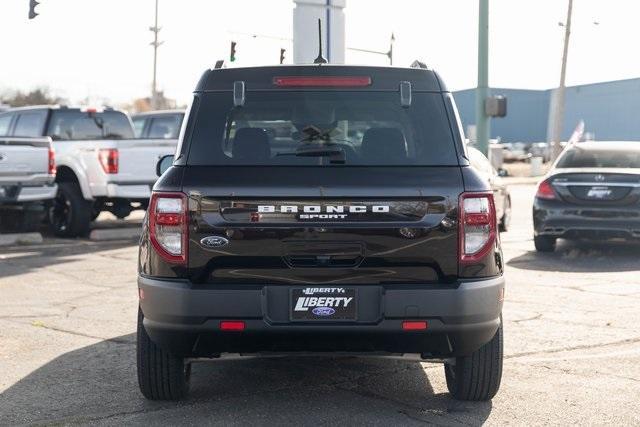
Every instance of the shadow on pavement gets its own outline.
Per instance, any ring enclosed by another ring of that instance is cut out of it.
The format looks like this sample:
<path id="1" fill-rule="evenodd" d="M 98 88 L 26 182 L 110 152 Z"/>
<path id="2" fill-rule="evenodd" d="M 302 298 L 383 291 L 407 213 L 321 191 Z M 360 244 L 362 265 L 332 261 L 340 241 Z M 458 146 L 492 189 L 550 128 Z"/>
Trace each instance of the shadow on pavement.
<path id="1" fill-rule="evenodd" d="M 107 424 L 293 424 L 297 425 L 338 424 L 415 424 L 427 422 L 442 424 L 482 424 L 491 413 L 492 403 L 455 402 L 447 393 L 435 393 L 422 365 L 417 362 L 382 359 L 343 357 L 339 358 L 249 358 L 241 360 L 225 360 L 194 364 L 190 397 L 179 403 L 146 401 L 138 391 L 135 366 L 135 334 L 130 334 L 68 352 L 37 369 L 10 387 L 0 395 L 0 425 L 37 422 L 78 423 L 100 422 Z M 439 371 L 429 368 L 431 375 Z"/>
<path id="2" fill-rule="evenodd" d="M 632 271 L 640 269 L 638 262 L 640 255 L 640 243 L 616 242 L 571 241 L 559 240 L 555 253 L 543 253 L 532 251 L 511 259 L 506 263 L 511 267 L 528 270 L 570 272 L 613 272 Z"/>
<path id="3" fill-rule="evenodd" d="M 81 256 L 90 253 L 94 253 L 138 245 L 137 241 L 92 242 L 85 239 L 56 239 L 52 241 L 46 241 L 42 244 L 22 246 L 15 246 L 8 248 L 0 248 L 0 278 L 24 274 L 30 271 L 41 268 L 45 268 L 64 263 L 75 261 L 74 255 Z"/>

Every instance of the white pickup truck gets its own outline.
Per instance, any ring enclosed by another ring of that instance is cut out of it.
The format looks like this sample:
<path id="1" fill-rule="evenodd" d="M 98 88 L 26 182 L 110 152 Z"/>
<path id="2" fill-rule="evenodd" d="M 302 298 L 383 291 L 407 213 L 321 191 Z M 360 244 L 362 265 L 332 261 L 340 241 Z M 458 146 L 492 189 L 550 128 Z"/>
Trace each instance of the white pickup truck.
<path id="1" fill-rule="evenodd" d="M 15 232 L 32 231 L 41 223 L 44 215 L 44 202 L 54 198 L 58 188 L 54 182 L 55 176 L 55 165 L 54 154 L 50 138 L 34 138 L 0 137 L 0 232 Z M 0 118 L 0 133 L 3 133 L 3 125 L 7 123 Z"/>
<path id="2" fill-rule="evenodd" d="M 91 222 L 102 211 L 109 211 L 119 218 L 125 218 L 133 209 L 146 209 L 153 185 L 157 179 L 156 166 L 158 159 L 168 154 L 173 154 L 177 144 L 176 140 L 135 139 L 131 120 L 124 112 L 113 109 L 72 108 L 63 106 L 39 106 L 13 109 L 0 114 L 0 121 L 10 115 L 8 135 L 29 137 L 48 136 L 52 139 L 56 157 L 58 192 L 48 211 L 50 227 L 57 236 L 70 237 L 87 234 Z"/>

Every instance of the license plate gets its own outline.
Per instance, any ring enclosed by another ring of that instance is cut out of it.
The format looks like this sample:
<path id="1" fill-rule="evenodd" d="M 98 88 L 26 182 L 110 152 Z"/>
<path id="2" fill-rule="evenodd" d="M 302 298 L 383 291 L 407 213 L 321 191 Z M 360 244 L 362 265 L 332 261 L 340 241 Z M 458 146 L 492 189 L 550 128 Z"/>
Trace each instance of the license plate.
<path id="1" fill-rule="evenodd" d="M 608 198 L 612 195 L 612 191 L 609 187 L 597 186 L 599 187 L 594 187 L 590 188 L 587 194 L 587 197 L 597 199 L 603 199 Z"/>
<path id="2" fill-rule="evenodd" d="M 291 289 L 291 320 L 305 321 L 316 320 L 356 320 L 357 314 L 357 291 L 353 288 L 347 288 L 337 287 L 333 288 L 321 287 L 309 287 L 303 288 Z"/>

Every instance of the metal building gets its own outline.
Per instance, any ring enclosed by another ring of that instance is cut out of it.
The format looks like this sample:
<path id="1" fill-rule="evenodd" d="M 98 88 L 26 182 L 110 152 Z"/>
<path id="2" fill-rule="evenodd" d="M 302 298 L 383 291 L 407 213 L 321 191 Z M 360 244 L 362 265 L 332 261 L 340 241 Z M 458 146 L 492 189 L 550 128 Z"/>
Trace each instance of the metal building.
<path id="1" fill-rule="evenodd" d="M 585 121 L 585 131 L 590 133 L 598 140 L 640 140 L 640 78 L 566 87 L 566 103 L 562 139 L 567 140 L 580 120 Z M 505 118 L 491 120 L 491 138 L 500 138 L 505 142 L 540 142 L 549 140 L 550 134 L 548 127 L 551 104 L 555 90 L 536 90 L 491 88 L 492 95 L 505 95 L 508 100 L 508 112 Z M 475 121 L 475 89 L 454 92 L 454 97 L 458 106 L 465 129 Z"/>

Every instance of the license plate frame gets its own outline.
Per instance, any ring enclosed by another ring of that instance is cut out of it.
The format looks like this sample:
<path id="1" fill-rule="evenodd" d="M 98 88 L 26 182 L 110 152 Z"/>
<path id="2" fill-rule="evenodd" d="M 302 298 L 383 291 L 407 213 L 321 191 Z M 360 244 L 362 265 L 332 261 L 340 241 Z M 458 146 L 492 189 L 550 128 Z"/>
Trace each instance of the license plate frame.
<path id="1" fill-rule="evenodd" d="M 358 315 L 358 292 L 357 288 L 342 287 L 335 287 L 331 288 L 323 287 L 300 287 L 291 289 L 289 295 L 289 317 L 291 322 L 350 322 L 357 321 Z"/>

